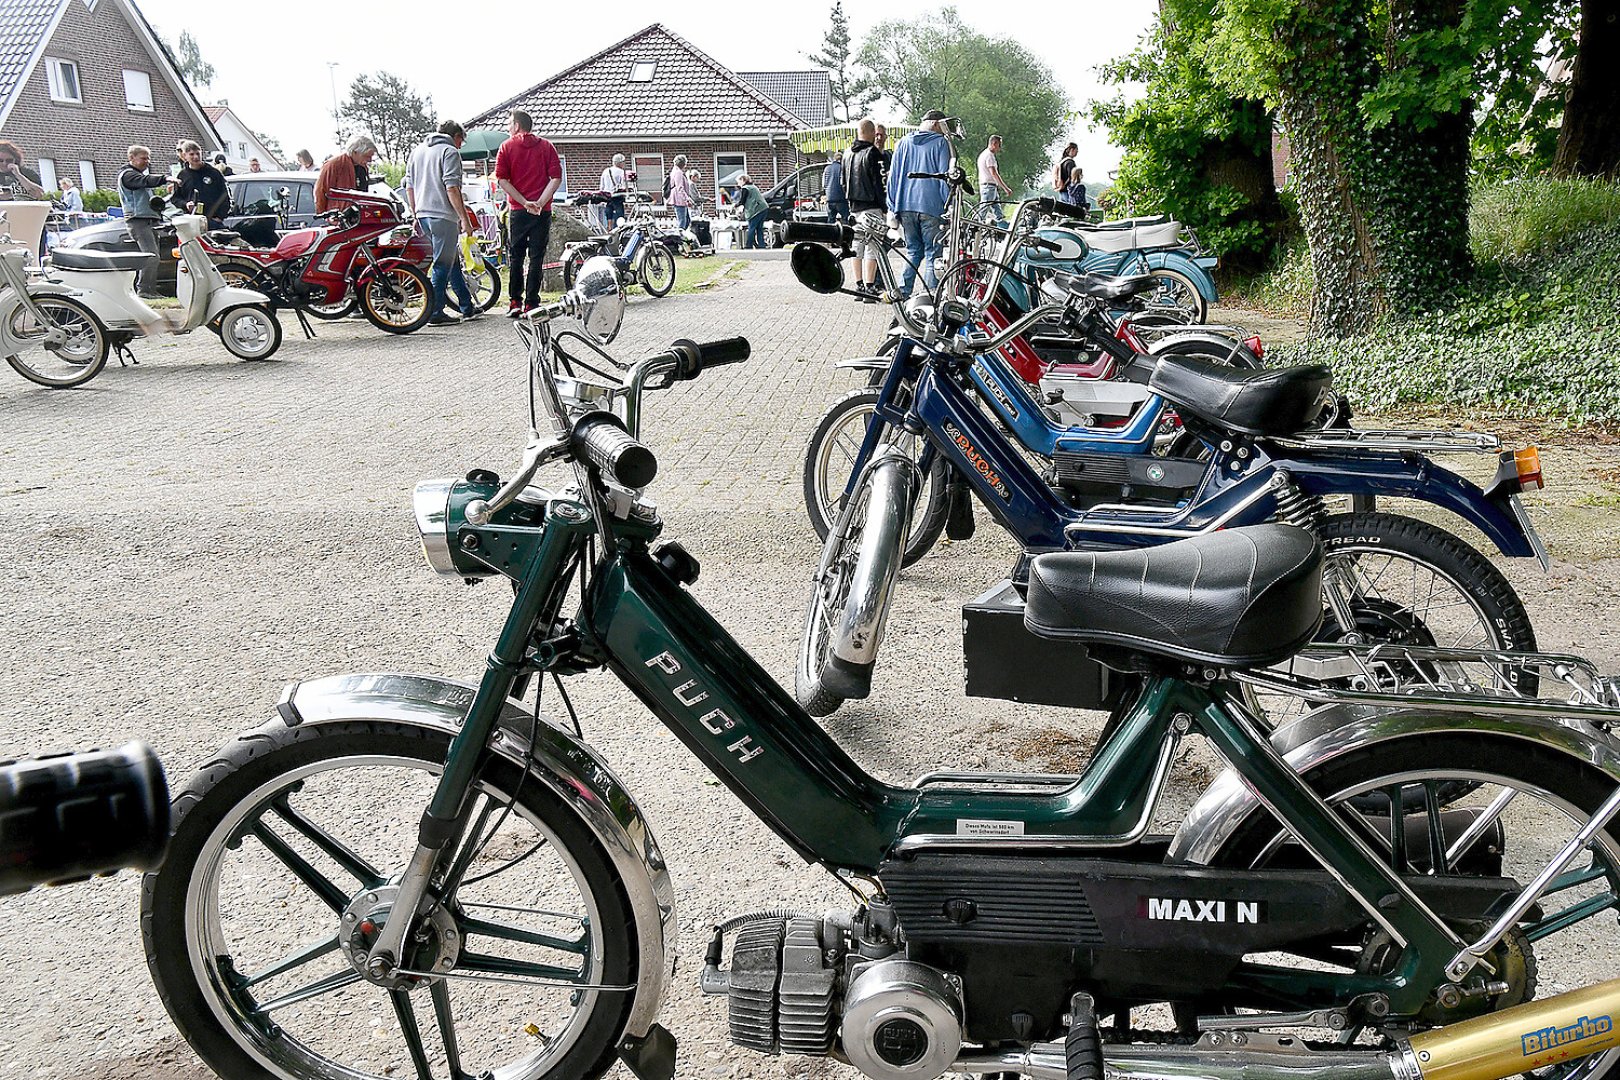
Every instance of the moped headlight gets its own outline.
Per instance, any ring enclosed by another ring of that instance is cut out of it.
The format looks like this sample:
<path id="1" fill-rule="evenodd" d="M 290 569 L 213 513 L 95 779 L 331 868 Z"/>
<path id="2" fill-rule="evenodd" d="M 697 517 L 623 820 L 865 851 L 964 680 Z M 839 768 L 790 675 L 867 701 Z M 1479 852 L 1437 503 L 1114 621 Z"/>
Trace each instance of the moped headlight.
<path id="1" fill-rule="evenodd" d="M 413 496 L 413 507 L 424 555 L 431 568 L 437 572 L 450 575 L 459 574 L 451 554 L 449 521 L 451 493 L 459 480 L 455 478 L 440 478 L 420 481 L 416 486 Z"/>

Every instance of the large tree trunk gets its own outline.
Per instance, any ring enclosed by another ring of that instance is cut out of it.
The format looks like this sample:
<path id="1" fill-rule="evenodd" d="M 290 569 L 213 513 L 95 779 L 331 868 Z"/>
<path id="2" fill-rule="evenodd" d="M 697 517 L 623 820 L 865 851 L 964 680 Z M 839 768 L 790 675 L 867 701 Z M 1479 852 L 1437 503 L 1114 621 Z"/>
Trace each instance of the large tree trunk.
<path id="1" fill-rule="evenodd" d="M 1363 96 L 1380 74 L 1379 48 L 1361 5 L 1349 0 L 1306 0 L 1298 16 L 1275 30 L 1291 59 L 1284 67 L 1279 114 L 1292 146 L 1290 159 L 1316 280 L 1311 309 L 1311 331 L 1324 337 L 1363 333 L 1387 314 L 1421 310 L 1467 275 L 1470 266 L 1467 229 L 1468 115 L 1457 113 L 1422 131 L 1401 121 L 1370 129 L 1360 108 Z M 1393 4 L 1389 36 L 1455 18 L 1457 0 L 1410 0 Z"/>
<path id="2" fill-rule="evenodd" d="M 1564 116 L 1555 153 L 1554 171 L 1562 175 L 1614 176 L 1620 173 L 1620 63 L 1620 0 L 1583 0 L 1578 46 Z"/>

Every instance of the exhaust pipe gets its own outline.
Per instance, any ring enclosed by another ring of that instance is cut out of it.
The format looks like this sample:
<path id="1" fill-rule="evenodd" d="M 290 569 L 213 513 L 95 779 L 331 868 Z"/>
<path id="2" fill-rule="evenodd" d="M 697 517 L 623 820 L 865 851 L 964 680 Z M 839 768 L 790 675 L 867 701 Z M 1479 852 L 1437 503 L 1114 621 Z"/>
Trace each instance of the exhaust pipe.
<path id="1" fill-rule="evenodd" d="M 1103 1045 L 1105 1072 L 1108 1080 L 1310 1080 L 1331 1074 L 1335 1080 L 1501 1080 L 1554 1064 L 1561 1064 L 1620 1046 L 1615 1020 L 1620 1013 L 1620 978 L 1540 1001 L 1531 1002 L 1413 1036 L 1390 1052 L 1309 1050 L 1297 1038 L 1266 1033 L 1210 1032 L 1189 1046 Z M 1038 1080 L 1069 1080 L 1063 1043 L 1038 1043 L 1026 1049 L 968 1054 L 958 1058 L 950 1071 L 973 1073 L 1017 1072 Z"/>

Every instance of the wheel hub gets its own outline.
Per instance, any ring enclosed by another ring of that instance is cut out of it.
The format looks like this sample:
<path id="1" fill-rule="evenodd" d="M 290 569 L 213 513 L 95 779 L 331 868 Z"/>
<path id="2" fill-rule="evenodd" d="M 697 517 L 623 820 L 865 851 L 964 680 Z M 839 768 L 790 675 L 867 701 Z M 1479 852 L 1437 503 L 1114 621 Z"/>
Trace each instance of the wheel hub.
<path id="1" fill-rule="evenodd" d="M 448 973 L 454 969 L 461 945 L 462 937 L 453 917 L 443 906 L 435 905 L 408 935 L 403 946 L 403 961 L 391 964 L 383 957 L 371 958 L 370 950 L 390 917 L 398 892 L 397 886 L 391 885 L 359 892 L 340 915 L 338 938 L 341 951 L 354 970 L 367 981 L 386 988 L 411 990 L 432 980 L 421 972 Z"/>

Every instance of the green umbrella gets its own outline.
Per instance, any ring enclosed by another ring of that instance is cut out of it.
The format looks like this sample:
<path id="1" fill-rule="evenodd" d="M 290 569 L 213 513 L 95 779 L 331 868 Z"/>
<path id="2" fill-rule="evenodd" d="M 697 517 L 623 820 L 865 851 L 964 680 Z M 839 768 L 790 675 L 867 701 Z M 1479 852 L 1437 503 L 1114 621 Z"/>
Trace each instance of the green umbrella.
<path id="1" fill-rule="evenodd" d="M 478 129 L 467 132 L 464 142 L 460 149 L 460 155 L 463 160 L 481 160 L 495 156 L 499 147 L 507 138 L 507 133 L 491 129 Z"/>

